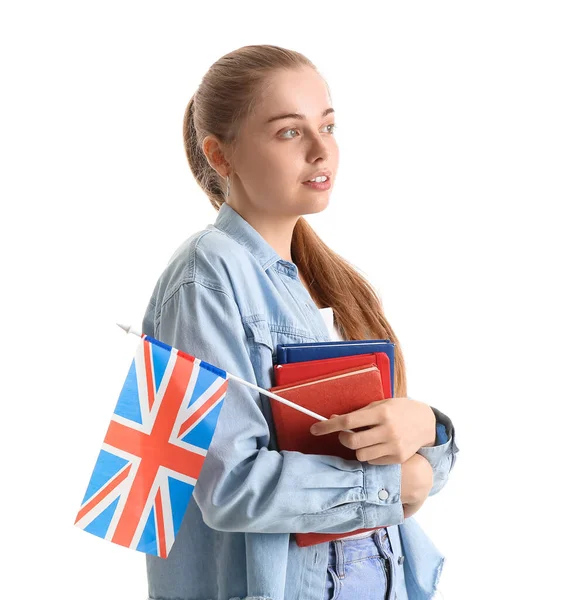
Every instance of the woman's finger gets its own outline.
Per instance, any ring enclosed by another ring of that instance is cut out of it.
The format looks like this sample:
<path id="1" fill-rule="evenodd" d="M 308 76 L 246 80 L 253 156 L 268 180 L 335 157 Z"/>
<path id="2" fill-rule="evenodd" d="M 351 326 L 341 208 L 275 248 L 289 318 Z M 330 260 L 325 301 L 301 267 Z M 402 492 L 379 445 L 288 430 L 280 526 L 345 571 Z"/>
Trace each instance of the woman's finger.
<path id="1" fill-rule="evenodd" d="M 379 424 L 382 420 L 383 411 L 377 407 L 366 407 L 353 412 L 331 418 L 325 421 L 319 421 L 311 426 L 310 432 L 315 435 L 323 435 L 348 429 L 354 429 L 360 427 L 365 427 Z"/>
<path id="2" fill-rule="evenodd" d="M 380 443 L 372 446 L 361 448 L 356 451 L 356 459 L 362 462 L 366 461 L 372 464 L 382 465 L 391 464 L 395 464 L 399 463 L 398 457 L 390 454 L 389 448 L 387 444 Z"/>
<path id="3" fill-rule="evenodd" d="M 388 441 L 386 432 L 383 427 L 373 426 L 373 427 L 352 433 L 341 431 L 339 434 L 339 441 L 348 448 L 356 450 L 358 449 L 385 443 Z"/>

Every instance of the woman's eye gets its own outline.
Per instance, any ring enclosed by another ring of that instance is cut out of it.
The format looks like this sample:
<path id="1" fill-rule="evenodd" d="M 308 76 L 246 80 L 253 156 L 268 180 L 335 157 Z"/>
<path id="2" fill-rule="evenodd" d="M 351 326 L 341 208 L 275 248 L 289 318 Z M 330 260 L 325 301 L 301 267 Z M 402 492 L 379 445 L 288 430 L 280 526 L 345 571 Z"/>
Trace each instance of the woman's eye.
<path id="1" fill-rule="evenodd" d="M 291 128 L 293 129 L 289 129 L 285 131 L 284 131 L 282 135 L 285 134 L 290 131 L 298 131 L 297 129 Z M 295 137 L 294 135 L 293 137 Z"/>
<path id="2" fill-rule="evenodd" d="M 335 123 L 325 126 L 325 128 L 332 128 L 332 130 L 328 132 L 332 133 L 335 131 L 336 127 L 337 127 Z M 286 137 L 285 136 L 284 134 L 286 134 L 291 131 L 298 131 L 298 129 L 296 128 L 291 128 L 282 132 L 282 136 Z M 292 139 L 296 137 L 297 136 L 293 136 L 289 137 L 288 135 L 288 139 Z"/>

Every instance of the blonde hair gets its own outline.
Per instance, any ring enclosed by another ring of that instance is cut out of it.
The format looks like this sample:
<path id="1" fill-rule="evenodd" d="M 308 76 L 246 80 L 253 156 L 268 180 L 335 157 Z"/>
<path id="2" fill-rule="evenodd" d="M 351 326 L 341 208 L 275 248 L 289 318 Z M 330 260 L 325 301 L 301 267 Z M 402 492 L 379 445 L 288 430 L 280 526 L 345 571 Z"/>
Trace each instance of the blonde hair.
<path id="1" fill-rule="evenodd" d="M 270 76 L 280 69 L 298 69 L 309 67 L 317 71 L 315 65 L 301 53 L 273 45 L 248 45 L 222 56 L 209 69 L 186 107 L 183 124 L 184 145 L 191 172 L 217 212 L 227 196 L 223 179 L 209 163 L 202 149 L 202 139 L 211 134 L 226 145 L 235 145 L 239 128 L 247 116 L 251 114 Z M 309 284 L 310 293 L 318 304 L 334 308 L 336 326 L 345 340 L 370 339 L 390 339 L 395 345 L 395 397 L 407 397 L 405 364 L 399 341 L 383 313 L 381 300 L 372 286 L 350 263 L 328 247 L 303 217 L 299 217 L 293 232 L 291 244 L 291 256 L 299 271 Z"/>

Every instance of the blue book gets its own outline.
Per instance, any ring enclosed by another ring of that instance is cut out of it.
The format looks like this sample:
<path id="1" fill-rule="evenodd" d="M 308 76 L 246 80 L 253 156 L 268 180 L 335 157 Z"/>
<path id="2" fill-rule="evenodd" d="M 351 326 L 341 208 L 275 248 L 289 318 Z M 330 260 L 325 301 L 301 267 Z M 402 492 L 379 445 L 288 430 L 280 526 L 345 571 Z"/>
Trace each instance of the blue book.
<path id="1" fill-rule="evenodd" d="M 363 354 L 378 352 L 383 352 L 388 355 L 390 364 L 391 394 L 394 398 L 394 352 L 395 344 L 388 339 L 375 339 L 371 340 L 341 340 L 325 342 L 313 342 L 293 344 L 277 344 L 276 355 L 277 364 L 283 364 Z"/>

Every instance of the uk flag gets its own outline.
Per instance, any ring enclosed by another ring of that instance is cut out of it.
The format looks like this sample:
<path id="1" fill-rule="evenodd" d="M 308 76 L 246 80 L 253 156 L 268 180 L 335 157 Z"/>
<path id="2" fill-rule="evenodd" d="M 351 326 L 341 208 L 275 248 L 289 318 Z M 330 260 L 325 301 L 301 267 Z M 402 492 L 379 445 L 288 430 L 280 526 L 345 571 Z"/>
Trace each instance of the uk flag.
<path id="1" fill-rule="evenodd" d="M 118 400 L 77 517 L 74 524 L 88 532 L 123 546 L 164 558 L 168 556 L 192 495 L 217 423 L 229 381 L 225 371 L 143 334 Z"/>

